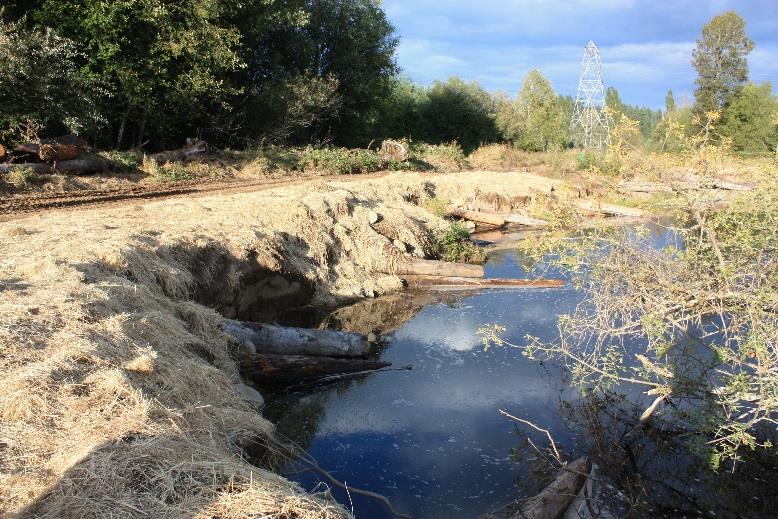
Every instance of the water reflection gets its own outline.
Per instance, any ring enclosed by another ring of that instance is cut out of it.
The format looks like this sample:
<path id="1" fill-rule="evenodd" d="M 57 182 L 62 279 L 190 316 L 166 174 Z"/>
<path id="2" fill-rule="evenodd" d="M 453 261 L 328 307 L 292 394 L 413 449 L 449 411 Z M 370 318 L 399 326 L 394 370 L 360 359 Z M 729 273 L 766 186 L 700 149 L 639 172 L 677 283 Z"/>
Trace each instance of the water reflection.
<path id="1" fill-rule="evenodd" d="M 500 407 L 559 430 L 556 439 L 573 451 L 578 441 L 562 424 L 558 407 L 561 399 L 575 400 L 575 394 L 564 386 L 560 369 L 524 359 L 519 351 L 503 348 L 483 350 L 477 330 L 493 322 L 507 326 L 507 339 L 520 343 L 526 334 L 553 339 L 558 314 L 572 311 L 579 297 L 572 289 L 534 290 L 404 295 L 367 302 L 332 314 L 327 322 L 352 331 L 390 331 L 382 358 L 398 366 L 414 364 L 414 371 L 382 373 L 364 380 L 347 382 L 314 395 L 286 397 L 271 404 L 267 414 L 278 423 L 278 431 L 302 445 L 327 470 L 346 483 L 386 495 L 398 510 L 420 517 L 471 517 L 489 511 L 515 499 L 517 466 L 511 455 L 517 443 L 513 424 L 498 415 Z M 487 277 L 525 277 L 514 251 L 496 251 L 487 267 Z M 391 517 L 379 502 L 352 495 L 356 517 Z M 311 489 L 318 480 L 316 474 L 304 473 L 294 478 Z M 348 503 L 348 495 L 335 489 L 340 502 Z M 532 474 L 527 470 L 528 486 L 534 488 Z"/>

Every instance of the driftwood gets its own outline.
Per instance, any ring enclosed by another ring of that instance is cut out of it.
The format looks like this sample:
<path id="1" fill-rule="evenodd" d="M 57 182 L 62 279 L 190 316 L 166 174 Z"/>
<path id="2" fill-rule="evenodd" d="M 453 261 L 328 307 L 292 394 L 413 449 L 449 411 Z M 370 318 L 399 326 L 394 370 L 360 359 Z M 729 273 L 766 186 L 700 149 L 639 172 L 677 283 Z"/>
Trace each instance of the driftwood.
<path id="1" fill-rule="evenodd" d="M 348 359 L 331 357 L 315 356 L 285 355 L 259 353 L 251 355 L 245 355 L 241 360 L 240 366 L 243 376 L 257 384 L 284 384 L 307 381 L 338 374 L 356 373 L 377 370 L 392 365 L 388 362 L 364 359 Z"/>
<path id="2" fill-rule="evenodd" d="M 558 519 L 562 517 L 573 502 L 586 481 L 587 477 L 591 470 L 591 465 L 588 458 L 579 458 L 565 466 L 555 480 L 545 488 L 542 492 L 526 501 L 522 506 L 519 511 L 514 514 L 511 519 Z"/>
<path id="3" fill-rule="evenodd" d="M 582 200 L 577 200 L 576 203 L 577 207 L 584 210 L 607 215 L 612 216 L 640 217 L 645 216 L 645 212 L 641 209 L 612 204 L 597 202 L 593 202 Z"/>
<path id="4" fill-rule="evenodd" d="M 380 151 L 381 155 L 384 159 L 391 159 L 403 162 L 407 161 L 409 158 L 409 154 L 407 146 L 403 143 L 395 140 L 383 140 Z"/>
<path id="5" fill-rule="evenodd" d="M 30 156 L 45 162 L 63 161 L 76 159 L 89 150 L 89 145 L 87 141 L 82 138 L 75 135 L 67 135 L 51 138 L 41 139 L 40 143 L 30 142 L 21 144 L 14 149 L 16 153 Z"/>
<path id="6" fill-rule="evenodd" d="M 334 357 L 359 358 L 366 357 L 370 351 L 370 345 L 366 336 L 361 334 L 327 330 L 317 330 L 278 326 L 274 325 L 227 320 L 222 325 L 222 329 L 236 340 L 245 352 L 252 353 L 264 353 Z"/>
<path id="7" fill-rule="evenodd" d="M 618 188 L 619 192 L 626 193 L 632 192 L 637 193 L 671 193 L 675 191 L 682 191 L 697 190 L 704 187 L 700 179 L 695 177 L 688 177 L 680 180 L 671 180 L 666 183 L 655 182 L 651 181 L 623 181 L 618 184 Z M 722 180 L 714 179 L 711 183 L 710 187 L 721 190 L 750 191 L 754 190 L 754 186 L 750 184 L 731 182 Z"/>
<path id="8" fill-rule="evenodd" d="M 445 276 L 404 276 L 403 278 L 409 287 L 414 288 L 461 289 L 504 288 L 563 288 L 565 284 L 564 280 L 548 279 L 539 279 L 535 280 L 527 279 L 487 279 L 469 278 Z"/>
<path id="9" fill-rule="evenodd" d="M 491 213 L 487 213 L 478 211 L 472 211 L 456 208 L 448 208 L 446 212 L 446 216 L 455 217 L 479 223 L 483 223 L 497 227 L 501 227 L 505 225 L 506 221 L 502 216 Z"/>
<path id="10" fill-rule="evenodd" d="M 192 156 L 203 153 L 208 149 L 207 143 L 203 141 L 196 141 L 193 139 L 187 139 L 186 145 L 182 148 L 175 150 L 162 152 L 154 154 L 148 156 L 148 158 L 159 164 L 170 162 L 182 161 Z"/>
<path id="11" fill-rule="evenodd" d="M 393 273 L 400 276 L 415 275 L 450 276 L 469 278 L 483 278 L 485 274 L 483 266 L 460 263 L 445 262 L 441 261 L 418 259 L 410 259 L 397 265 Z"/>
<path id="12" fill-rule="evenodd" d="M 108 163 L 101 159 L 91 158 L 89 159 L 81 159 L 69 160 L 52 163 L 31 163 L 9 164 L 0 164 L 0 173 L 8 173 L 15 170 L 30 170 L 37 174 L 67 173 L 68 174 L 86 174 L 102 172 L 108 169 Z"/>

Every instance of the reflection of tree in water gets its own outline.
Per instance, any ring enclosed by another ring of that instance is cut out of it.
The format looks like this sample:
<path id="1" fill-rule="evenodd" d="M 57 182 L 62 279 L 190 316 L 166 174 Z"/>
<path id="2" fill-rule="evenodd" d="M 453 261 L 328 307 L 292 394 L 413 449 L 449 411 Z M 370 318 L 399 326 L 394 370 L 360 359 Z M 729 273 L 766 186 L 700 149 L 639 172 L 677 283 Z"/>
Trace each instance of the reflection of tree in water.
<path id="1" fill-rule="evenodd" d="M 642 408 L 630 405 L 622 395 L 601 393 L 591 395 L 577 403 L 563 403 L 563 414 L 573 428 L 585 431 L 591 460 L 599 466 L 599 505 L 618 517 L 771 517 L 778 508 L 778 495 L 771 491 L 778 483 L 778 456 L 773 452 L 762 450 L 744 452 L 743 457 L 732 466 L 715 471 L 710 468 L 703 457 L 690 453 L 690 434 L 675 424 L 653 419 L 645 425 L 636 427 Z M 532 472 L 536 480 L 528 483 L 525 477 L 517 481 L 520 495 L 526 497 L 538 493 L 554 474 L 556 468 L 546 461 L 528 442 L 515 450 L 514 458 L 522 464 L 521 474 Z M 576 445 L 576 452 L 585 446 Z"/>

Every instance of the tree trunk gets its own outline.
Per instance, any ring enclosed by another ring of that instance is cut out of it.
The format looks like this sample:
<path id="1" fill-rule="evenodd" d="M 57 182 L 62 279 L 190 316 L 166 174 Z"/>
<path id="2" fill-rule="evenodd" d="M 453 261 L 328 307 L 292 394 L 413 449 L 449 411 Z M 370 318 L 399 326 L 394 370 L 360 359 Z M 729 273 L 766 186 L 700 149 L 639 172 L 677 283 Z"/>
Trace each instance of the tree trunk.
<path id="1" fill-rule="evenodd" d="M 446 215 L 464 219 L 470 221 L 492 225 L 499 227 L 504 226 L 506 222 L 504 218 L 498 215 L 476 211 L 472 211 L 456 208 L 448 208 Z"/>
<path id="2" fill-rule="evenodd" d="M 10 164 L 0 164 L 0 173 L 8 173 L 15 170 L 28 169 L 37 174 L 68 173 L 66 174 L 86 174 L 102 172 L 108 169 L 108 164 L 104 160 L 98 159 L 76 159 L 50 163 L 32 163 Z"/>
<path id="3" fill-rule="evenodd" d="M 249 353 L 267 353 L 293 355 L 358 358 L 366 357 L 370 351 L 370 345 L 365 335 L 359 334 L 328 330 L 317 330 L 278 326 L 274 325 L 227 320 L 222 325 L 223 330 L 238 341 L 245 351 Z"/>
<path id="4" fill-rule="evenodd" d="M 129 115 L 130 110 L 130 106 L 128 105 L 122 115 L 118 132 L 116 146 L 117 149 L 120 149 L 124 136 L 126 125 Z"/>
<path id="5" fill-rule="evenodd" d="M 468 278 L 483 278 L 485 274 L 483 266 L 421 259 L 413 259 L 401 263 L 396 267 L 394 273 L 401 276 L 408 275 L 454 276 Z"/>
<path id="6" fill-rule="evenodd" d="M 243 376 L 257 384 L 285 384 L 311 380 L 337 374 L 355 373 L 380 369 L 390 366 L 392 363 L 372 360 L 335 358 L 331 357 L 288 355 L 259 353 L 244 356 L 240 365 Z"/>
<path id="7" fill-rule="evenodd" d="M 539 279 L 535 280 L 527 279 L 487 279 L 469 278 L 449 276 L 410 275 L 403 277 L 409 287 L 414 288 L 462 289 L 505 288 L 562 288 L 566 286 L 564 280 L 546 279 Z"/>
<path id="8" fill-rule="evenodd" d="M 611 216 L 637 217 L 641 217 L 645 216 L 645 212 L 641 209 L 617 205 L 598 202 L 593 202 L 582 200 L 578 200 L 576 203 L 577 207 L 589 211 L 603 214 Z"/>
<path id="9" fill-rule="evenodd" d="M 591 465 L 588 458 L 581 458 L 567 464 L 557 478 L 539 494 L 527 500 L 517 513 L 513 515 L 511 519 L 557 519 L 561 518 L 575 499 L 591 470 Z"/>

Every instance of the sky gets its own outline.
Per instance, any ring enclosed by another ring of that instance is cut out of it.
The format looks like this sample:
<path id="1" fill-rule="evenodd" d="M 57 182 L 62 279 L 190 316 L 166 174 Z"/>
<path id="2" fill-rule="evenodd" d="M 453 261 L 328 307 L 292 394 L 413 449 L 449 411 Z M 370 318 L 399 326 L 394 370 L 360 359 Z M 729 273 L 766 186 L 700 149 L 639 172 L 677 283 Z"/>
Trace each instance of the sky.
<path id="1" fill-rule="evenodd" d="M 757 43 L 749 58 L 751 80 L 756 82 L 771 81 L 775 87 L 778 82 L 778 0 L 477 0 L 383 0 L 383 6 L 400 39 L 398 62 L 404 76 L 424 85 L 455 75 L 469 81 L 478 81 L 486 90 L 507 92 L 513 96 L 520 89 L 523 76 L 535 67 L 540 70 L 561 94 L 575 96 L 584 46 L 593 40 L 601 52 L 604 85 L 617 87 L 624 103 L 663 108 L 666 91 L 672 88 L 677 104 L 693 101 L 695 72 L 690 64 L 693 49 L 705 23 L 717 14 L 733 9 L 746 19 L 748 35 Z"/>

